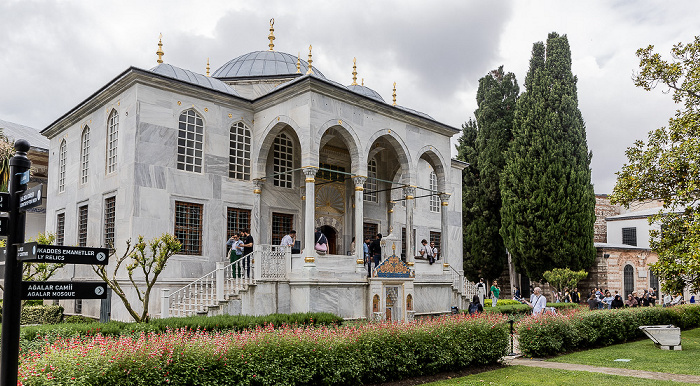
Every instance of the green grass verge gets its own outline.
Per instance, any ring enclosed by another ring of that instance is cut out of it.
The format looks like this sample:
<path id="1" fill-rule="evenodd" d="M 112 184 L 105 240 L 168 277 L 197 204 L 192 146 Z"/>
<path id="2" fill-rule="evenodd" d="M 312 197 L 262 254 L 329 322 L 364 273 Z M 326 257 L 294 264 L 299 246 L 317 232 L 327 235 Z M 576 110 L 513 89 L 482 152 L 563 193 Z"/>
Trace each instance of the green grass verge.
<path id="1" fill-rule="evenodd" d="M 671 351 L 658 349 L 651 340 L 645 337 L 643 340 L 573 353 L 550 359 L 549 361 L 557 362 L 583 364 L 604 367 L 610 367 L 693 375 L 700 375 L 700 328 L 682 331 L 681 336 L 682 351 Z M 630 359 L 630 362 L 615 362 L 614 359 Z"/>
<path id="2" fill-rule="evenodd" d="M 657 385 L 662 386 L 669 385 L 685 385 L 686 383 L 667 381 L 661 381 L 630 377 L 586 372 L 538 368 L 523 366 L 509 366 L 505 368 L 448 380 L 426 384 L 431 386 L 448 385 L 559 385 L 593 386 L 604 385 L 608 386 L 615 385 L 631 385 L 648 386 Z"/>

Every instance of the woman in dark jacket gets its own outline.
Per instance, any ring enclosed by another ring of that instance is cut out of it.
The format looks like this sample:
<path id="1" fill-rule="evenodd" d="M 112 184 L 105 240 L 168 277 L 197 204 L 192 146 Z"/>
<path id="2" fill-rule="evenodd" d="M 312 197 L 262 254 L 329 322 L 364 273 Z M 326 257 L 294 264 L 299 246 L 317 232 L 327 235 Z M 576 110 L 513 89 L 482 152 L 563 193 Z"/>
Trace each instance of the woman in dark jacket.
<path id="1" fill-rule="evenodd" d="M 624 308 L 624 303 L 622 300 L 621 296 L 618 294 L 617 296 L 616 294 L 611 304 L 611 309 Z"/>
<path id="2" fill-rule="evenodd" d="M 472 315 L 476 313 L 482 313 L 483 311 L 483 307 L 481 303 L 480 302 L 478 295 L 474 295 L 472 301 L 469 306 L 468 310 L 470 315 Z"/>

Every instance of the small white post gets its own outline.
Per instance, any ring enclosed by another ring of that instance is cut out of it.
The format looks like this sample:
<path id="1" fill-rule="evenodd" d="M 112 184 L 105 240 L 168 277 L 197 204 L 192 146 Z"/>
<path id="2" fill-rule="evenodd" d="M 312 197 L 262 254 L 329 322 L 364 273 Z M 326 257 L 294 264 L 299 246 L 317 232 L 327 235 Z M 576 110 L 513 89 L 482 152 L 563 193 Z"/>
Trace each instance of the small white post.
<path id="1" fill-rule="evenodd" d="M 169 317 L 169 294 L 170 290 L 168 289 L 162 289 L 161 292 L 161 318 L 165 318 Z"/>
<path id="2" fill-rule="evenodd" d="M 224 301 L 224 285 L 225 277 L 224 273 L 225 263 L 223 262 L 216 262 L 216 275 L 215 279 L 216 293 L 216 297 L 217 301 L 222 302 Z"/>

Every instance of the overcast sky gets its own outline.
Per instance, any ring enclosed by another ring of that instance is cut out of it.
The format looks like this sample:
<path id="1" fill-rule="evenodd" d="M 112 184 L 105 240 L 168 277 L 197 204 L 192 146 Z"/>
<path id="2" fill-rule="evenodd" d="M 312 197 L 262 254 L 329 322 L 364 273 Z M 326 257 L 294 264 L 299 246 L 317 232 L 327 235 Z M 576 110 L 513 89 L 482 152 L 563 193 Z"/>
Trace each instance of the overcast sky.
<path id="1" fill-rule="evenodd" d="M 478 79 L 500 65 L 516 75 L 522 90 L 533 42 L 544 41 L 552 30 L 568 36 L 573 58 L 573 72 L 578 78 L 579 105 L 586 123 L 588 144 L 593 153 L 592 170 L 596 193 L 611 193 L 617 172 L 625 161 L 624 150 L 638 139 L 645 139 L 649 131 L 666 124 L 676 107 L 662 89 L 649 92 L 634 87 L 631 76 L 638 67 L 635 51 L 652 43 L 665 57 L 674 43 L 691 41 L 700 31 L 700 1 L 410 1 L 319 1 L 315 0 L 215 1 L 75 1 L 1 0 L 0 7 L 0 119 L 43 129 L 131 65 L 146 69 L 155 66 L 158 35 L 163 33 L 164 62 L 204 74 L 208 57 L 213 71 L 229 60 L 251 51 L 267 50 L 269 19 L 275 17 L 275 49 L 305 58 L 312 43 L 314 65 L 329 78 L 346 85 L 352 82 L 352 59 L 356 56 L 359 77 L 391 103 L 392 83 L 397 82 L 397 104 L 430 114 L 437 120 L 458 128 L 473 115 Z"/>

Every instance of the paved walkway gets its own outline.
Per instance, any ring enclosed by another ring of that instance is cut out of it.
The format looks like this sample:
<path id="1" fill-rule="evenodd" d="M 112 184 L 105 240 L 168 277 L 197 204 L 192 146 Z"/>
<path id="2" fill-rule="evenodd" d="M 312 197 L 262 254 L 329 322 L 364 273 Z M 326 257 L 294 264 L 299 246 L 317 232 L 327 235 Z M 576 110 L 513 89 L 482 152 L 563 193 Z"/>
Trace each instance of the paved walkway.
<path id="1" fill-rule="evenodd" d="M 679 382 L 694 383 L 700 384 L 700 376 L 656 372 L 630 369 L 603 367 L 599 367 L 587 365 L 555 362 L 547 362 L 542 360 L 518 358 L 513 359 L 505 358 L 504 363 L 511 365 L 518 365 L 554 369 L 580 371 L 584 371 L 614 375 L 626 376 L 656 380 L 667 380 Z"/>

